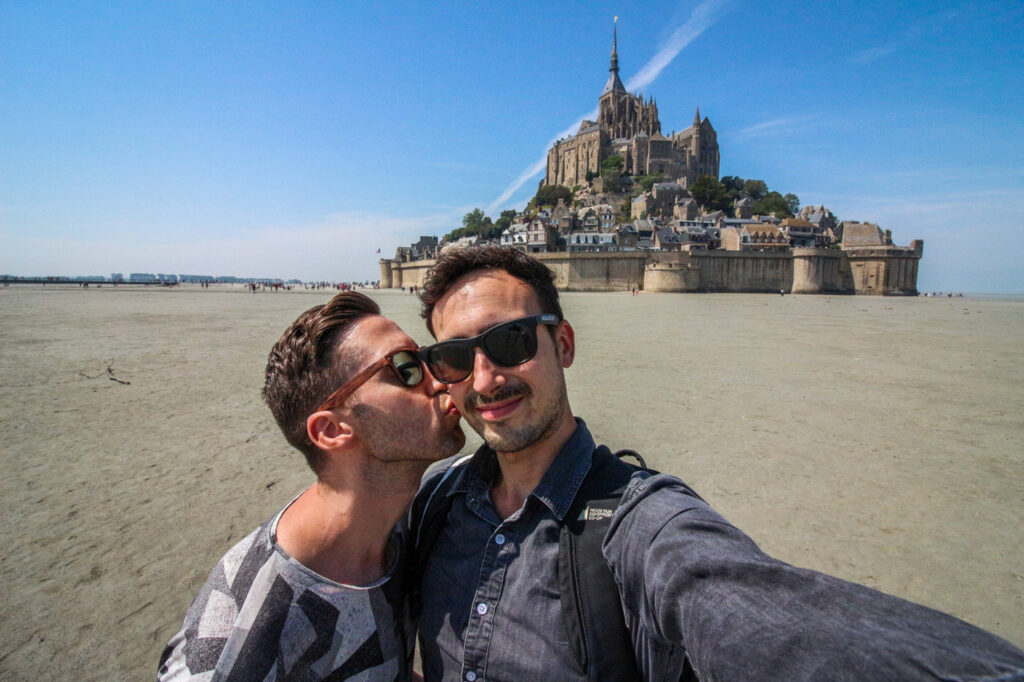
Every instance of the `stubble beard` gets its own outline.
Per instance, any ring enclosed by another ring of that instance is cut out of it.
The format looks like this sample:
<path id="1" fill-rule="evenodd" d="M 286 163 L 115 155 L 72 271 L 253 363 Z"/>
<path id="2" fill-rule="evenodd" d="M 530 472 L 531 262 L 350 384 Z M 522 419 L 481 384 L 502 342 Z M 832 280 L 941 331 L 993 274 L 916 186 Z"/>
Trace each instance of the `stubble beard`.
<path id="1" fill-rule="evenodd" d="M 471 389 L 466 398 L 467 413 L 462 416 L 482 438 L 487 446 L 496 452 L 507 453 L 519 452 L 549 437 L 557 431 L 568 404 L 564 382 L 547 404 L 536 404 L 531 407 L 538 412 L 538 420 L 517 426 L 510 424 L 485 422 L 476 411 L 479 406 L 520 396 L 527 400 L 535 395 L 528 385 L 505 386 L 485 398 Z"/>
<path id="2" fill-rule="evenodd" d="M 375 464 L 373 475 L 384 486 L 401 478 L 406 473 L 418 479 L 431 463 L 457 453 L 465 443 L 465 435 L 458 423 L 450 430 L 435 431 L 428 425 L 401 425 L 389 420 L 379 411 L 372 412 L 358 405 L 354 411 L 360 416 L 360 427 L 364 450 Z"/>

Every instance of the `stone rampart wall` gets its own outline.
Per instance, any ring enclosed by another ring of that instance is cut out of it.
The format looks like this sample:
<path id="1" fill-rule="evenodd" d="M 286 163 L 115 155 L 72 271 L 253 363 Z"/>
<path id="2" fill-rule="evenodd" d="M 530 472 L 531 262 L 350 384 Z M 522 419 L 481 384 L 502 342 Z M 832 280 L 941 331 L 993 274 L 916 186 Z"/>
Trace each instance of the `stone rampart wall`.
<path id="1" fill-rule="evenodd" d="M 692 253 L 700 269 L 700 291 L 711 292 L 751 293 L 789 291 L 792 285 L 793 273 L 793 260 L 790 252 L 724 251 L 705 251 Z"/>
<path id="2" fill-rule="evenodd" d="M 736 251 L 657 252 L 651 251 L 592 253 L 550 253 L 532 254 L 552 269 L 559 291 L 630 291 L 634 286 L 653 292 L 683 292 L 790 293 L 818 294 L 916 295 L 917 266 L 922 254 L 923 243 L 915 240 L 909 248 L 889 246 L 846 250 L 803 248 L 774 252 Z M 421 286 L 433 260 L 404 263 L 381 260 L 381 286 L 404 287 Z"/>
<path id="3" fill-rule="evenodd" d="M 609 252 L 607 253 L 559 253 L 533 254 L 554 272 L 556 288 L 563 291 L 626 291 L 636 287 L 642 287 L 644 280 L 644 266 L 650 256 L 644 252 Z"/>

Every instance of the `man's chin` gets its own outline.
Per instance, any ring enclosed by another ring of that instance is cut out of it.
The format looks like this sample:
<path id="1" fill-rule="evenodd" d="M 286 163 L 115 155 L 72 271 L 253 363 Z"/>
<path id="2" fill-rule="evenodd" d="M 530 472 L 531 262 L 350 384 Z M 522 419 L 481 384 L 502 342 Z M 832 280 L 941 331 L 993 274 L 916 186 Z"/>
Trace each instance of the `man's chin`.
<path id="1" fill-rule="evenodd" d="M 486 445 L 495 452 L 504 453 L 514 453 L 523 450 L 539 441 L 541 433 L 536 427 L 529 425 L 517 428 L 512 428 L 507 425 L 503 428 L 485 428 L 480 434 Z"/>

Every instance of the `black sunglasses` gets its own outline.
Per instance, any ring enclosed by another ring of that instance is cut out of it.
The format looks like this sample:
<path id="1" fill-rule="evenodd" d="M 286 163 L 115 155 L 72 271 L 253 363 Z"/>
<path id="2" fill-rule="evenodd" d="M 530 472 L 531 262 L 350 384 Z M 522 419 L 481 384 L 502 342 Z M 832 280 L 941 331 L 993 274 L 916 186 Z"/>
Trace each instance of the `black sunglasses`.
<path id="1" fill-rule="evenodd" d="M 472 373 L 474 365 L 474 349 L 479 347 L 492 362 L 503 367 L 513 367 L 524 363 L 535 357 L 537 350 L 537 324 L 558 325 L 560 320 L 556 314 L 541 314 L 502 323 L 488 329 L 475 337 L 443 341 L 420 350 L 420 356 L 436 379 L 444 384 L 454 384 L 467 379 Z"/>
<path id="2" fill-rule="evenodd" d="M 341 405 L 356 390 L 370 379 L 374 374 L 385 366 L 389 366 L 403 386 L 411 388 L 421 383 L 424 377 L 423 367 L 415 349 L 399 349 L 386 355 L 361 371 L 331 394 L 315 411 L 321 411 L 333 409 Z"/>

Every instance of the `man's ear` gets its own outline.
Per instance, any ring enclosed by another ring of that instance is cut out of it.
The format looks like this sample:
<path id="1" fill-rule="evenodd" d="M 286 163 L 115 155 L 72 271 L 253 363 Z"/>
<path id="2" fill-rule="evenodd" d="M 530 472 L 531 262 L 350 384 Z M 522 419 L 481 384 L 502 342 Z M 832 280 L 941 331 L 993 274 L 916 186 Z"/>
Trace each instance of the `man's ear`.
<path id="1" fill-rule="evenodd" d="M 575 344 L 574 331 L 571 325 L 568 321 L 564 320 L 557 325 L 554 339 L 557 353 L 563 367 L 568 368 L 573 364 L 575 352 Z"/>
<path id="2" fill-rule="evenodd" d="M 306 427 L 308 436 L 314 445 L 321 449 L 330 451 L 345 447 L 351 443 L 354 437 L 354 433 L 351 424 L 333 411 L 324 410 L 316 412 L 307 417 Z"/>

